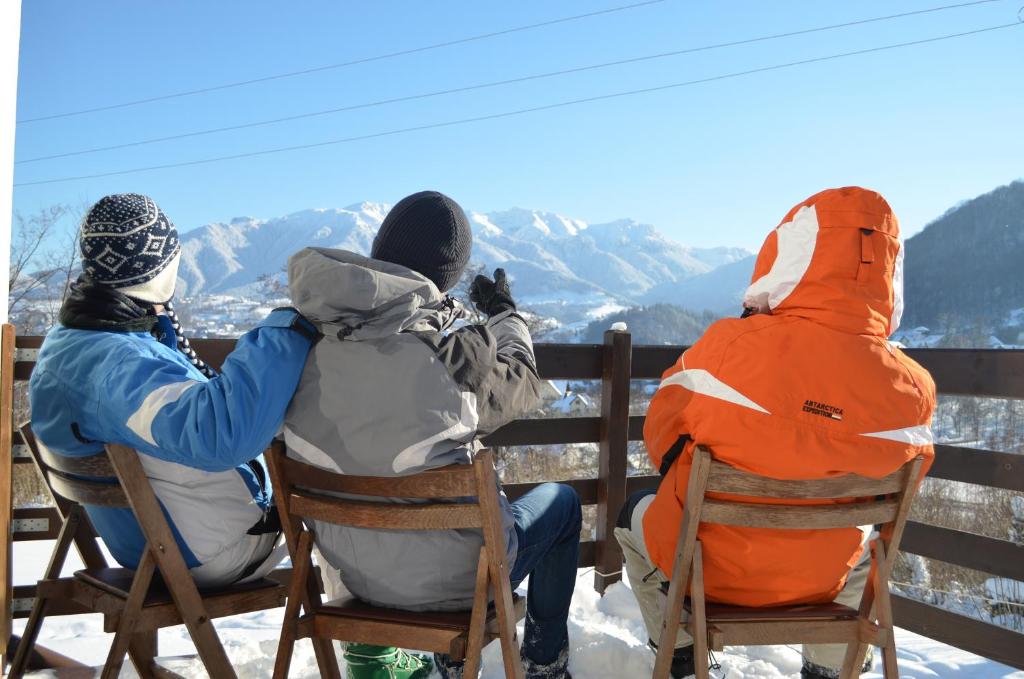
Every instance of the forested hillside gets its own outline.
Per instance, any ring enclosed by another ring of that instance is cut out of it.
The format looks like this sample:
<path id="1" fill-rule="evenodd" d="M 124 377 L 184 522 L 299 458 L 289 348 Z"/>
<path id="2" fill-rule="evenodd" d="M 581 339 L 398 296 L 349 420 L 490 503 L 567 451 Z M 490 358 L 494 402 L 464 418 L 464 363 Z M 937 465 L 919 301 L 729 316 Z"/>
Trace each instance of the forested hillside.
<path id="1" fill-rule="evenodd" d="M 633 344 L 691 344 L 699 338 L 710 323 L 717 317 L 709 311 L 697 313 L 669 304 L 657 304 L 649 306 L 636 307 L 614 313 L 607 317 L 590 323 L 587 327 L 582 342 L 601 342 L 603 332 L 616 322 L 625 322 L 631 333 Z"/>
<path id="2" fill-rule="evenodd" d="M 934 328 L 944 328 L 954 325 L 983 325 L 997 327 L 1004 324 L 1011 311 L 1024 306 L 1024 181 L 1017 181 L 954 207 L 907 241 L 905 274 L 906 310 L 903 327 L 922 325 Z"/>

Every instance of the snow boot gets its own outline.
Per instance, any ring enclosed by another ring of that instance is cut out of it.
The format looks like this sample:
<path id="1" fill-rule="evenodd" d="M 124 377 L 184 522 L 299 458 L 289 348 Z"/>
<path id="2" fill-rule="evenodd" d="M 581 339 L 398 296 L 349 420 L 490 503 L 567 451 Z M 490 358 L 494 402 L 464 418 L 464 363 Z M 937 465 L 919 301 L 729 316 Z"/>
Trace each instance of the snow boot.
<path id="1" fill-rule="evenodd" d="M 572 679 L 567 669 L 567 649 L 550 665 L 539 665 L 523 657 L 522 658 L 526 679 Z M 434 654 L 434 663 L 442 679 L 479 679 L 475 677 L 464 677 L 464 661 L 454 662 L 447 655 Z"/>
<path id="2" fill-rule="evenodd" d="M 840 673 L 840 669 L 825 668 L 810 662 L 804 658 L 801 673 L 801 679 L 838 679 Z M 868 651 L 865 657 L 865 661 L 861 668 L 860 673 L 862 674 L 870 671 L 873 664 L 874 656 L 874 647 L 869 646 Z"/>
<path id="3" fill-rule="evenodd" d="M 542 665 L 531 660 L 522 653 L 521 658 L 526 679 L 573 679 L 568 670 L 568 646 L 566 645 L 560 652 L 557 658 L 550 663 Z"/>
<path id="4" fill-rule="evenodd" d="M 435 653 L 433 657 L 434 664 L 441 678 L 442 679 L 464 679 L 464 661 L 453 661 L 448 655 Z"/>
<path id="5" fill-rule="evenodd" d="M 402 649 L 394 647 L 384 647 L 366 644 L 348 644 L 344 652 L 344 656 L 347 666 L 347 679 L 425 679 L 432 673 L 432 663 L 428 657 L 407 653 Z"/>
<path id="6" fill-rule="evenodd" d="M 673 679 L 692 679 L 695 675 L 695 669 L 694 650 L 692 645 L 674 649 L 672 662 L 670 668 L 670 674 Z M 648 644 L 656 654 L 657 652 L 657 645 L 653 640 L 649 639 Z"/>

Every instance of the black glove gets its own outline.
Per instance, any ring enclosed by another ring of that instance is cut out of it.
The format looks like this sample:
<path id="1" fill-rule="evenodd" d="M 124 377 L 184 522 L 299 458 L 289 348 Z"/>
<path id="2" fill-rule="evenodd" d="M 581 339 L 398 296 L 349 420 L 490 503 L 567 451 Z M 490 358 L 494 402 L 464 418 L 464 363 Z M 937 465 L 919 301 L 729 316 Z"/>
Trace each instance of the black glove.
<path id="1" fill-rule="evenodd" d="M 516 310 L 516 305 L 512 298 L 510 289 L 505 272 L 501 267 L 494 271 L 494 281 L 482 275 L 476 276 L 470 287 L 470 299 L 480 311 L 490 317 L 497 315 L 509 310 Z"/>

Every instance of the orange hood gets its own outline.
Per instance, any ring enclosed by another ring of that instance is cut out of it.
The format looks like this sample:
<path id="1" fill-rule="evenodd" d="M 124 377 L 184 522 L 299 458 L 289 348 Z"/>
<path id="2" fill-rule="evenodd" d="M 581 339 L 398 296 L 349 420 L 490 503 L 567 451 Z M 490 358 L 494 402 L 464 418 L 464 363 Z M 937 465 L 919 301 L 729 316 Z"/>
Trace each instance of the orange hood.
<path id="1" fill-rule="evenodd" d="M 898 221 L 885 199 L 876 192 L 858 187 L 846 187 L 822 191 L 794 207 L 768 236 L 757 258 L 751 284 L 744 297 L 744 307 L 763 313 L 803 317 L 839 331 L 852 334 L 888 337 L 897 330 L 903 310 L 903 244 L 900 239 Z"/>

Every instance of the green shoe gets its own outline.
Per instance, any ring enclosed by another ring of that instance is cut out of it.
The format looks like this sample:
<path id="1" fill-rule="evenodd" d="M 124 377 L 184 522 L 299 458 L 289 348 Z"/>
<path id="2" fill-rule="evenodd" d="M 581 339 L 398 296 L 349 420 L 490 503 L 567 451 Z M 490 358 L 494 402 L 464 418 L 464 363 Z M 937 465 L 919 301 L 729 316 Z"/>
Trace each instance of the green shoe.
<path id="1" fill-rule="evenodd" d="M 347 679 L 426 679 L 432 671 L 432 662 L 429 657 L 410 654 L 399 648 L 377 646 L 366 644 L 349 644 L 343 653 L 347 666 Z"/>

